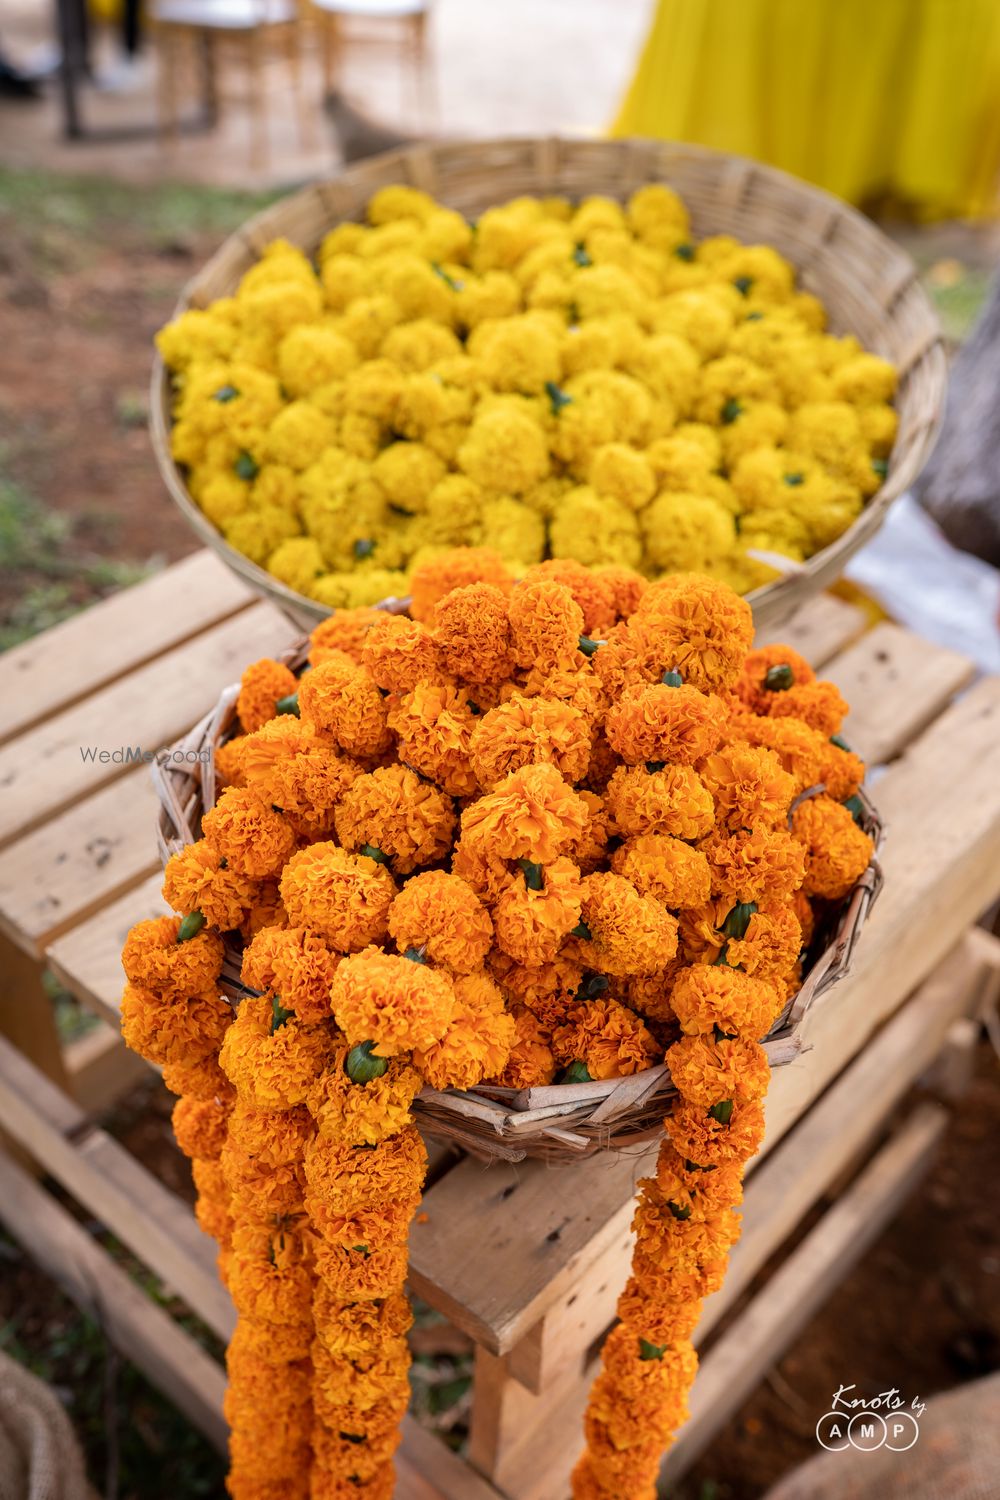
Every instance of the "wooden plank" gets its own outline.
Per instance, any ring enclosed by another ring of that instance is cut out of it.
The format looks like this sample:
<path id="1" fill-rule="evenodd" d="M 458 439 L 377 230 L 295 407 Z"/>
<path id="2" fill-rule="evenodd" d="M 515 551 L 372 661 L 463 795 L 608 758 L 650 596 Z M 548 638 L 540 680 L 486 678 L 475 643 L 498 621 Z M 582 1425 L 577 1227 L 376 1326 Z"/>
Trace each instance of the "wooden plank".
<path id="1" fill-rule="evenodd" d="M 87 1114 L 98 1114 L 108 1109 L 138 1082 L 149 1077 L 149 1066 L 139 1055 L 127 1048 L 117 1032 L 102 1021 L 63 1049 L 63 1053 L 73 1098 Z"/>
<path id="2" fill-rule="evenodd" d="M 932 1066 L 921 1078 L 921 1085 L 935 1096 L 950 1103 L 958 1102 L 967 1091 L 974 1073 L 976 1051 L 982 1031 L 982 1022 L 962 1016 L 949 1027 L 944 1046 Z"/>
<path id="3" fill-rule="evenodd" d="M 894 1216 L 928 1166 L 948 1123 L 948 1112 L 938 1104 L 919 1105 L 907 1122 L 865 1169 L 853 1187 L 830 1210 L 756 1296 L 705 1358 L 691 1393 L 691 1416 L 669 1453 L 662 1472 L 668 1483 L 678 1480 L 810 1320 Z"/>
<path id="4" fill-rule="evenodd" d="M 232 1304 L 216 1273 L 214 1242 L 201 1233 L 189 1208 L 102 1130 L 88 1127 L 86 1116 L 10 1045 L 0 1040 L 0 1126 L 16 1140 L 91 1213 L 133 1251 L 222 1338 L 228 1338 L 236 1319 Z"/>
<path id="5" fill-rule="evenodd" d="M 836 654 L 842 651 L 861 636 L 867 627 L 867 618 L 862 608 L 823 592 L 801 606 L 782 625 L 767 628 L 755 636 L 755 646 L 781 643 L 792 646 L 816 669 L 822 668 Z"/>
<path id="6" fill-rule="evenodd" d="M 143 765 L 0 851 L 0 929 L 28 952 L 40 957 L 47 941 L 76 924 L 159 867 L 154 825 L 159 805 L 148 768 Z"/>
<path id="7" fill-rule="evenodd" d="M 0 1038 L 6 1037 L 47 1076 L 64 1088 L 68 1082 L 52 1004 L 43 985 L 43 970 L 41 965 L 12 944 L 0 933 Z"/>
<path id="8" fill-rule="evenodd" d="M 212 551 L 204 549 L 135 586 L 122 591 L 3 654 L 0 664 L 0 699 L 4 704 L 4 721 L 0 741 L 13 737 L 46 717 L 95 692 L 99 688 L 248 606 L 255 596 Z"/>
<path id="9" fill-rule="evenodd" d="M 412 1417 L 404 1417 L 402 1425 L 402 1443 L 396 1457 L 397 1478 L 396 1493 L 400 1500 L 505 1500 L 498 1491 L 477 1474 L 440 1439 L 423 1428 Z"/>
<path id="10" fill-rule="evenodd" d="M 179 738 L 212 706 L 222 688 L 238 678 L 246 663 L 287 646 L 294 632 L 288 621 L 268 604 L 260 603 L 113 683 L 0 748 L 0 840 L 9 841 L 69 805 L 121 777 L 131 766 L 84 758 L 91 751 L 115 753 L 133 746 L 152 754 Z"/>
<path id="11" fill-rule="evenodd" d="M 114 1346 L 133 1362 L 221 1452 L 227 1448 L 227 1431 L 221 1408 L 226 1378 L 221 1367 L 126 1275 L 68 1212 L 5 1155 L 0 1152 L 0 1219 L 29 1255 L 53 1277 L 82 1310 L 98 1323 Z"/>
<path id="12" fill-rule="evenodd" d="M 851 708 L 843 727 L 844 737 L 869 765 L 879 764 L 894 758 L 930 724 L 959 691 L 969 683 L 977 672 L 972 660 L 924 640 L 896 625 L 885 621 L 866 634 L 859 642 L 829 663 L 824 674 L 837 684 Z"/>
<path id="13" fill-rule="evenodd" d="M 164 914 L 169 910 L 160 893 L 162 874 L 158 872 L 84 923 L 53 943 L 47 950 L 46 958 L 51 969 L 80 1002 L 108 1021 L 116 1029 L 119 1024 L 119 1009 L 124 980 L 120 956 L 128 931 L 136 922 Z"/>

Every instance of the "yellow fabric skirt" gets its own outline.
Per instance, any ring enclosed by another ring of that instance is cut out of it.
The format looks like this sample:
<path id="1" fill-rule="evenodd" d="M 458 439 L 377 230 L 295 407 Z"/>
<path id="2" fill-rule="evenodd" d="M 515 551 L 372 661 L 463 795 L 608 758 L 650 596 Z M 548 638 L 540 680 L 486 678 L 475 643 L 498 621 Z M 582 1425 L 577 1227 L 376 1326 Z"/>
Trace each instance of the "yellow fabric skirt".
<path id="1" fill-rule="evenodd" d="M 1000 0 L 660 0 L 634 79 L 610 133 L 696 142 L 766 161 L 822 186 L 851 202 L 889 201 L 921 217 L 983 217 L 997 211 L 1000 174 Z"/>

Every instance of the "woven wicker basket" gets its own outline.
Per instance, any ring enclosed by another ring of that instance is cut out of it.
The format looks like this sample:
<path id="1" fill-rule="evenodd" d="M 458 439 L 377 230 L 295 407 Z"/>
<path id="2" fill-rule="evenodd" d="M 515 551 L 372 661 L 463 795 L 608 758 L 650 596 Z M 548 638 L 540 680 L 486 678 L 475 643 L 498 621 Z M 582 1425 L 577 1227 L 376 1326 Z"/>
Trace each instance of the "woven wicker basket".
<path id="1" fill-rule="evenodd" d="M 455 1143 L 477 1156 L 518 1161 L 529 1155 L 555 1161 L 578 1160 L 602 1150 L 624 1148 L 658 1136 L 667 1100 L 675 1093 L 665 1064 L 624 1078 L 517 1090 L 483 1086 L 466 1092 L 424 1089 L 415 1102 L 415 1112 L 428 1133 Z M 159 852 L 164 865 L 171 855 L 200 837 L 201 817 L 215 802 L 214 750 L 235 728 L 238 683 L 223 691 L 214 709 L 151 767 L 160 802 L 157 830 Z M 809 963 L 801 986 L 773 1026 L 764 1044 L 772 1067 L 788 1063 L 802 1052 L 801 1023 L 812 1005 L 848 972 L 855 945 L 883 881 L 878 855 L 883 829 L 877 810 L 862 791 L 863 825 L 876 844 L 872 859 Z M 251 991 L 240 982 L 242 949 L 234 941 L 227 946 L 221 986 L 234 1006 Z M 278 658 L 298 673 L 306 662 L 309 642 L 303 639 Z M 824 790 L 821 785 L 802 795 Z"/>
<path id="2" fill-rule="evenodd" d="M 799 567 L 749 595 L 758 626 L 774 627 L 810 596 L 839 576 L 848 558 L 878 530 L 891 503 L 913 482 L 929 455 L 944 404 L 945 358 L 938 324 L 909 257 L 862 215 L 830 195 L 772 168 L 697 146 L 639 140 L 588 142 L 546 138 L 470 142 L 417 147 L 380 156 L 278 202 L 234 234 L 183 291 L 177 313 L 230 294 L 267 244 L 281 235 L 312 255 L 335 222 L 362 218 L 369 197 L 383 185 L 401 182 L 415 185 L 462 212 L 474 216 L 493 204 L 524 194 L 607 195 L 622 200 L 643 183 L 662 181 L 677 190 L 688 204 L 696 238 L 726 232 L 744 241 L 771 243 L 798 268 L 802 285 L 825 302 L 833 332 L 856 334 L 865 347 L 889 359 L 899 370 L 899 431 L 884 484 L 845 534 Z M 330 611 L 290 589 L 228 545 L 195 504 L 170 453 L 170 379 L 159 358 L 154 365 L 151 406 L 152 442 L 168 489 L 197 534 L 257 591 L 270 597 L 305 630 Z"/>

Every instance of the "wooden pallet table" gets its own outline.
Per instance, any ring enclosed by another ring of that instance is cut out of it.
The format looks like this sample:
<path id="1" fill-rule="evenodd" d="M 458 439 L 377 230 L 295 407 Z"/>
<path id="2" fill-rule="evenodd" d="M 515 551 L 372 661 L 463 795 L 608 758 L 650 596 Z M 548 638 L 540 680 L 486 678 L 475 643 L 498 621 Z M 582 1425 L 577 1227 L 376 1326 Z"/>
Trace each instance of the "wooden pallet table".
<path id="1" fill-rule="evenodd" d="M 203 551 L 0 658 L 0 693 L 8 710 L 0 747 L 0 1129 L 10 1149 L 0 1155 L 0 1220 L 214 1443 L 224 1444 L 223 1369 L 119 1268 L 39 1178 L 57 1183 L 136 1255 L 222 1339 L 232 1330 L 234 1311 L 214 1272 L 215 1246 L 199 1232 L 190 1209 L 99 1126 L 94 1115 L 146 1069 L 117 1039 L 121 941 L 134 921 L 164 911 L 153 832 L 156 803 L 142 756 L 178 738 L 248 661 L 286 645 L 293 629 Z M 998 1000 L 1000 944 L 972 924 L 1000 893 L 1000 788 L 994 759 L 1000 721 L 1000 678 L 975 681 L 972 663 L 887 623 L 866 632 L 860 611 L 824 595 L 796 616 L 782 635 L 840 685 L 854 707 L 844 733 L 866 758 L 887 829 L 885 890 L 864 933 L 852 974 L 809 1014 L 804 1055 L 776 1072 L 767 1104 L 768 1136 L 747 1184 L 743 1231 L 723 1290 L 708 1302 L 698 1335 L 704 1353 L 688 1423 L 669 1457 L 668 1475 L 682 1474 L 887 1221 L 930 1158 L 967 1073 L 980 1019 Z M 653 1158 L 651 1151 L 554 1168 L 535 1162 L 491 1165 L 439 1149 L 411 1244 L 411 1288 L 476 1341 L 472 1431 L 466 1460 L 408 1422 L 399 1467 L 402 1500 L 564 1500 L 595 1355 L 627 1271 L 634 1186 Z M 61 1048 L 41 980 L 47 967 L 104 1025 L 71 1048 Z M 773 1271 L 776 1257 L 808 1212 L 817 1223 Z M 921 1079 L 931 1092 L 901 1111 Z"/>

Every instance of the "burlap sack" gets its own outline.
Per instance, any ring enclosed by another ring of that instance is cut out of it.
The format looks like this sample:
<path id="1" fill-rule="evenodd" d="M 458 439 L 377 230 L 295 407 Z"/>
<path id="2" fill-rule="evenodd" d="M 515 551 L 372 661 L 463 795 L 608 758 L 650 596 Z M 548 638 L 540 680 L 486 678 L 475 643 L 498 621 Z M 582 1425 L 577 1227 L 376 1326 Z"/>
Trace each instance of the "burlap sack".
<path id="1" fill-rule="evenodd" d="M 852 1449 L 822 1454 L 796 1469 L 768 1492 L 764 1500 L 1000 1500 L 1000 1372 L 931 1399 L 919 1423 L 920 1434 L 913 1447 L 902 1453 L 883 1448 L 866 1453 Z"/>
<path id="2" fill-rule="evenodd" d="M 43 1383 L 5 1355 L 0 1354 L 0 1500 L 87 1500 L 88 1490 L 82 1456 L 68 1417 L 54 1393 Z"/>

